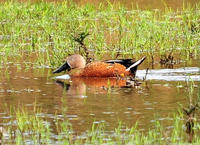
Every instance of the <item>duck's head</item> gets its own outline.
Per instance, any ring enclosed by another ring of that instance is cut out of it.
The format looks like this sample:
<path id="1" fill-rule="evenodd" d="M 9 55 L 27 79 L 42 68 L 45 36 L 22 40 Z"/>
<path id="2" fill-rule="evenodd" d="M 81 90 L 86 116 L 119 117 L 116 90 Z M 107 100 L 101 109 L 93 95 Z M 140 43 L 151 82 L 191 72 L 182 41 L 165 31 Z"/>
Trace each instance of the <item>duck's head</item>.
<path id="1" fill-rule="evenodd" d="M 63 65 L 53 72 L 54 73 L 60 73 L 60 72 L 72 69 L 79 68 L 84 68 L 86 64 L 86 62 L 84 58 L 80 55 L 79 54 L 76 54 L 72 55 L 68 57 L 67 57 L 66 61 Z"/>

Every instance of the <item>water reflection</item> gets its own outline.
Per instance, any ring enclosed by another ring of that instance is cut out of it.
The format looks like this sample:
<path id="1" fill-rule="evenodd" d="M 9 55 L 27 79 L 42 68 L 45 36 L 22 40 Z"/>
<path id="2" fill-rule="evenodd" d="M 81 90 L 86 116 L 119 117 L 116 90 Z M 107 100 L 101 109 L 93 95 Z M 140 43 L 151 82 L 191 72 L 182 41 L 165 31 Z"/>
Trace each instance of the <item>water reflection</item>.
<path id="1" fill-rule="evenodd" d="M 90 93 L 95 93 L 107 94 L 110 88 L 129 88 L 140 85 L 139 84 L 139 82 L 133 80 L 120 78 L 96 78 L 74 77 L 69 80 L 56 80 L 56 84 L 60 85 L 61 87 L 65 89 L 68 95 L 80 97 L 88 97 L 85 95 L 88 87 Z"/>

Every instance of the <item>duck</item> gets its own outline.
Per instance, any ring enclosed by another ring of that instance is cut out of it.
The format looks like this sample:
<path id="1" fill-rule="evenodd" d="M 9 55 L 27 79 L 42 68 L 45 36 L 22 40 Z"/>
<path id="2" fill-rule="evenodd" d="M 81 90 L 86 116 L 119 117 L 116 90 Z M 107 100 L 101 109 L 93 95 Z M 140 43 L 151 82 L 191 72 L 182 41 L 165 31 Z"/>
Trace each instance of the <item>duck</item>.
<path id="1" fill-rule="evenodd" d="M 144 57 L 136 61 L 134 61 L 131 59 L 118 59 L 114 60 L 98 61 L 91 62 L 87 64 L 86 63 L 86 59 L 85 61 L 84 57 L 79 54 L 75 54 L 68 56 L 64 64 L 54 71 L 53 70 L 53 74 L 62 72 L 63 71 L 68 71 L 68 73 L 70 76 L 71 77 L 126 77 L 130 76 L 134 77 L 136 73 L 137 69 L 138 66 L 144 61 L 146 57 Z"/>

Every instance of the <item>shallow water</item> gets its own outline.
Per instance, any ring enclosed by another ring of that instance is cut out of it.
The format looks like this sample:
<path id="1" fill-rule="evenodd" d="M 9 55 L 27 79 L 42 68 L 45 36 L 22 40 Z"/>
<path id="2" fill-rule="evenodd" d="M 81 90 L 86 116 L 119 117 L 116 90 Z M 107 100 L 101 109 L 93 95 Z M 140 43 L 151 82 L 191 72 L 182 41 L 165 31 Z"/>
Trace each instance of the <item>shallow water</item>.
<path id="1" fill-rule="evenodd" d="M 192 6 L 196 4 L 199 1 L 197 0 L 186 0 L 188 1 L 180 0 L 148 0 L 116 0 L 110 0 L 112 4 L 113 3 L 118 3 L 122 4 L 128 8 L 130 9 L 134 8 L 149 9 L 165 9 L 166 7 L 174 9 L 179 9 L 188 4 Z M 106 3 L 105 2 L 104 0 L 73 0 L 77 3 L 81 5 L 83 5 L 87 3 L 91 3 L 97 5 L 102 2 Z"/>
<path id="2" fill-rule="evenodd" d="M 167 8 L 177 9 L 181 9 L 187 5 L 194 6 L 200 0 L 186 0 L 188 1 L 182 0 L 147 0 L 108 0 L 112 3 L 117 4 L 119 3 L 123 5 L 129 9 L 138 9 L 136 8 L 145 9 L 163 9 L 163 10 Z M 104 0 L 72 0 L 79 5 L 92 4 L 93 4 L 97 6 L 101 3 L 109 4 Z M 43 1 L 52 2 L 61 2 L 64 0 L 45 0 Z M 37 2 L 41 0 L 39 0 L 30 0 L 33 2 Z M 28 0 L 26 0 L 19 0 L 17 1 L 24 2 Z M 8 0 L 0 0 L 0 2 L 4 2 Z"/>
<path id="3" fill-rule="evenodd" d="M 50 124 L 55 117 L 64 118 L 61 112 L 65 111 L 66 117 L 70 120 L 76 133 L 82 134 L 92 126 L 92 122 L 97 124 L 104 122 L 106 126 L 106 130 L 112 133 L 113 129 L 118 126 L 119 121 L 130 127 L 138 122 L 140 130 L 147 130 L 153 128 L 155 120 L 161 120 L 165 124 L 166 128 L 171 128 L 170 123 L 172 119 L 172 115 L 181 107 L 177 104 L 181 104 L 187 107 L 188 104 L 187 99 L 190 82 L 181 79 L 177 79 L 179 76 L 186 77 L 189 72 L 190 76 L 196 76 L 198 81 L 194 81 L 194 96 L 193 100 L 195 100 L 199 83 L 199 67 L 194 67 L 192 63 L 184 68 L 171 69 L 149 70 L 145 81 L 139 80 L 140 83 L 134 83 L 130 80 L 110 78 L 108 79 L 104 78 L 98 79 L 100 78 L 73 78 L 65 80 L 59 79 L 55 79 L 51 69 L 45 68 L 34 68 L 25 69 L 19 66 L 23 64 L 16 64 L 10 61 L 5 68 L 3 65 L 0 72 L 0 96 L 1 100 L 0 105 L 0 126 L 6 126 L 9 124 L 5 121 L 12 117 L 8 115 L 9 110 L 3 106 L 24 106 L 28 108 L 31 114 L 35 103 L 42 108 L 42 112 L 40 116 L 49 120 Z M 143 77 L 146 71 L 140 69 L 137 73 L 137 77 Z M 161 77 L 166 74 L 168 79 L 155 79 L 155 75 Z M 140 68 L 145 69 L 146 62 L 143 63 Z M 175 79 L 173 80 L 172 74 L 175 75 Z M 58 112 L 56 116 L 54 112 Z"/>

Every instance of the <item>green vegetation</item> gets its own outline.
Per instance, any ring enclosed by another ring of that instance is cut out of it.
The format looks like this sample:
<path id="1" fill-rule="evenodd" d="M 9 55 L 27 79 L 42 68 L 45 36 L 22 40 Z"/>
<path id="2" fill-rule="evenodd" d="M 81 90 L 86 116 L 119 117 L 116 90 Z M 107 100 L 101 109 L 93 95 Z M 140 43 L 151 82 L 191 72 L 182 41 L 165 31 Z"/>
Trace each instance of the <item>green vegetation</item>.
<path id="1" fill-rule="evenodd" d="M 79 53 L 79 44 L 73 39 L 81 33 L 89 33 L 90 35 L 85 38 L 84 43 L 91 55 L 96 55 L 96 59 L 105 53 L 110 52 L 114 57 L 119 53 L 123 55 L 127 54 L 144 53 L 144 55 L 149 55 L 152 59 L 156 52 L 162 61 L 165 59 L 170 59 L 174 53 L 180 53 L 179 57 L 189 58 L 191 55 L 196 56 L 199 54 L 200 36 L 200 4 L 198 4 L 194 7 L 184 7 L 181 11 L 177 11 L 166 8 L 166 10 L 128 10 L 122 6 L 115 6 L 109 3 L 106 5 L 101 4 L 97 6 L 92 5 L 78 6 L 74 3 L 69 1 L 64 1 L 61 3 L 39 2 L 35 3 L 25 2 L 23 3 L 11 1 L 1 3 L 0 8 L 0 55 L 1 63 L 5 63 L 10 57 L 15 56 L 26 58 L 31 54 L 31 58 L 28 57 L 31 62 L 36 62 L 37 65 L 44 65 L 51 66 L 58 65 L 68 53 Z M 82 48 L 80 53 L 84 54 L 84 50 Z"/>
<path id="2" fill-rule="evenodd" d="M 24 144 L 28 143 L 39 144 L 84 144 L 120 144 L 156 144 L 187 144 L 190 137 L 190 134 L 185 133 L 186 129 L 185 124 L 186 120 L 184 120 L 183 114 L 179 112 L 179 115 L 174 115 L 173 120 L 170 121 L 171 128 L 166 128 L 158 121 L 155 122 L 154 129 L 150 129 L 149 131 L 143 132 L 137 128 L 137 124 L 131 128 L 124 127 L 121 122 L 118 127 L 119 128 L 115 128 L 111 135 L 107 132 L 103 124 L 97 125 L 93 124 L 92 128 L 88 131 L 78 136 L 74 134 L 72 127 L 68 120 L 63 118 L 57 117 L 51 122 L 41 117 L 41 110 L 34 109 L 34 114 L 30 115 L 25 108 L 21 107 L 23 108 L 19 109 L 14 113 L 8 114 L 13 117 L 5 124 L 12 124 L 12 125 L 1 127 L 1 140 L 3 145 L 8 143 L 13 144 Z M 194 144 L 200 144 L 200 137 L 194 134 L 199 130 L 200 124 L 196 122 L 193 128 L 194 132 L 193 136 L 192 136 Z M 54 116 L 62 116 L 56 114 Z"/>

